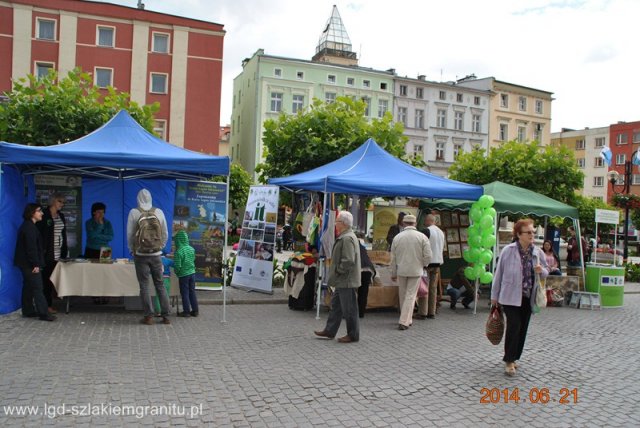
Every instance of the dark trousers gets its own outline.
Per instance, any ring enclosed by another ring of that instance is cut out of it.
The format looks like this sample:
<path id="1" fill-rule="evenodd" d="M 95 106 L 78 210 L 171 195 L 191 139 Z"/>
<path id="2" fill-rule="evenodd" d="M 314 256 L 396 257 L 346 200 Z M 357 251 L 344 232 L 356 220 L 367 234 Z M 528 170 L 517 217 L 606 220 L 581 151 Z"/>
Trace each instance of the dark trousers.
<path id="1" fill-rule="evenodd" d="M 48 307 L 52 307 L 53 298 L 58 296 L 55 290 L 55 287 L 51 281 L 50 277 L 58 262 L 57 261 L 48 262 L 42 271 L 42 275 L 44 296 L 46 300 Z"/>
<path id="2" fill-rule="evenodd" d="M 23 278 L 22 301 L 22 315 L 26 317 L 35 316 L 44 317 L 48 315 L 48 309 L 47 302 L 43 293 L 43 278 L 41 272 L 33 273 L 31 269 L 20 268 Z"/>
<path id="3" fill-rule="evenodd" d="M 369 288 L 371 282 L 372 272 L 364 271 L 361 274 L 361 284 L 357 292 L 357 298 L 359 314 L 359 318 L 363 318 L 366 310 Z"/>
<path id="4" fill-rule="evenodd" d="M 198 305 L 195 288 L 195 274 L 191 274 L 183 277 L 179 277 L 179 285 L 181 296 L 182 301 L 183 311 L 188 313 L 192 311 L 194 312 L 198 312 Z"/>
<path id="5" fill-rule="evenodd" d="M 529 297 L 523 297 L 521 306 L 516 306 L 502 305 L 503 311 L 506 317 L 505 350 L 503 361 L 508 362 L 513 362 L 520 359 L 524 346 L 528 327 L 531 315 L 531 307 Z"/>
<path id="6" fill-rule="evenodd" d="M 347 335 L 354 341 L 359 340 L 359 331 L 358 310 L 356 292 L 356 288 L 336 288 L 331 300 L 331 307 L 325 329 L 331 336 L 335 336 L 337 333 L 343 318 L 345 319 L 347 327 Z"/>

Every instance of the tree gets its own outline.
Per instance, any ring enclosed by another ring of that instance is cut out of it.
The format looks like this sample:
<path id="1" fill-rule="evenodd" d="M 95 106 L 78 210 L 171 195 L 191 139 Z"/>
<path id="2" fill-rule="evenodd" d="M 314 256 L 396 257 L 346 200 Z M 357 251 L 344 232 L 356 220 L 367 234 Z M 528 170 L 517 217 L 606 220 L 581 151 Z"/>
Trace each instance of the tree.
<path id="1" fill-rule="evenodd" d="M 391 113 L 387 112 L 383 118 L 369 121 L 365 115 L 366 104 L 363 100 L 355 101 L 348 97 L 338 97 L 334 103 L 326 103 L 315 98 L 309 108 L 292 115 L 282 113 L 277 120 L 270 119 L 264 122 L 263 140 L 265 151 L 265 161 L 257 166 L 256 171 L 260 174 L 260 182 L 266 182 L 266 178 L 286 176 L 306 171 L 329 163 L 351 152 L 364 143 L 368 138 L 372 138 L 382 147 L 394 156 L 406 160 L 405 147 L 408 138 L 404 136 L 402 123 L 394 123 Z M 415 165 L 423 165 L 422 159 L 408 159 Z"/>
<path id="2" fill-rule="evenodd" d="M 459 181 L 481 185 L 496 181 L 500 181 L 534 191 L 570 205 L 574 205 L 576 201 L 575 191 L 582 188 L 584 175 L 578 168 L 572 152 L 566 147 L 540 146 L 539 142 L 522 143 L 515 141 L 510 141 L 490 150 L 487 156 L 484 149 L 475 149 L 467 153 L 461 153 L 449 170 L 449 177 Z"/>
<path id="3" fill-rule="evenodd" d="M 0 140 L 35 146 L 49 146 L 74 140 L 88 134 L 101 126 L 114 116 L 121 109 L 127 110 L 137 122 L 149 131 L 153 133 L 154 115 L 160 108 L 159 103 L 142 106 L 131 100 L 128 93 L 116 91 L 112 86 L 104 90 L 93 86 L 91 76 L 77 68 L 72 71 L 65 77 L 59 80 L 56 71 L 51 71 L 46 77 L 38 78 L 32 75 L 14 81 L 12 91 L 5 94 L 8 98 L 7 103 L 0 103 Z"/>
<path id="4" fill-rule="evenodd" d="M 599 199 L 580 195 L 576 195 L 576 201 L 574 205 L 578 210 L 579 212 L 580 225 L 587 231 L 591 232 L 595 232 L 595 209 L 617 210 L 619 209 L 609 205 L 605 202 Z M 614 228 L 613 226 L 608 224 L 598 224 L 599 233 L 607 233 Z"/>
<path id="5" fill-rule="evenodd" d="M 229 184 L 230 187 L 229 192 L 229 204 L 235 208 L 244 207 L 247 201 L 250 186 L 253 184 L 251 175 L 243 168 L 239 164 L 231 164 Z"/>

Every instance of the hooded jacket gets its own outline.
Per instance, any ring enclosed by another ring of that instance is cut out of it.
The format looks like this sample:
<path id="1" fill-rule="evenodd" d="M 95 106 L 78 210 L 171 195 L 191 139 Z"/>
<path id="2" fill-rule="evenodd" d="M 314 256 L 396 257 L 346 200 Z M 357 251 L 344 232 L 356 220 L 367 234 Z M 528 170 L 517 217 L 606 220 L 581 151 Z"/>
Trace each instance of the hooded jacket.
<path id="1" fill-rule="evenodd" d="M 134 208 L 129 212 L 127 224 L 127 242 L 129 250 L 133 255 L 134 252 L 135 236 L 138 220 L 140 217 L 142 211 L 146 211 L 152 209 L 152 198 L 150 193 L 147 189 L 143 189 L 138 192 L 137 199 L 137 208 Z M 160 208 L 155 208 L 155 213 L 162 227 L 162 240 L 163 248 L 166 244 L 168 239 L 168 232 L 166 220 L 163 212 Z M 159 252 L 148 254 L 136 254 L 134 255 L 149 256 L 159 256 L 163 253 L 160 250 Z"/>
<path id="2" fill-rule="evenodd" d="M 179 230 L 174 237 L 174 241 L 176 249 L 174 255 L 174 262 L 173 266 L 176 274 L 179 278 L 191 275 L 196 272 L 195 265 L 195 249 L 189 245 L 189 239 L 187 233 L 183 230 Z"/>

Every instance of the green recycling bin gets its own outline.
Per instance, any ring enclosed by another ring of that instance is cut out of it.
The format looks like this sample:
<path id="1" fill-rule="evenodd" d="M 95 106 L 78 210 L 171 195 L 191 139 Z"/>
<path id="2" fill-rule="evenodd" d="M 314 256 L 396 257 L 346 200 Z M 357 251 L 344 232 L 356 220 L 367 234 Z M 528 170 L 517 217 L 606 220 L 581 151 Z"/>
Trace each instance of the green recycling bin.
<path id="1" fill-rule="evenodd" d="M 613 308 L 623 306 L 625 273 L 625 268 L 611 265 L 587 264 L 586 271 L 586 291 L 600 294 L 601 306 Z"/>

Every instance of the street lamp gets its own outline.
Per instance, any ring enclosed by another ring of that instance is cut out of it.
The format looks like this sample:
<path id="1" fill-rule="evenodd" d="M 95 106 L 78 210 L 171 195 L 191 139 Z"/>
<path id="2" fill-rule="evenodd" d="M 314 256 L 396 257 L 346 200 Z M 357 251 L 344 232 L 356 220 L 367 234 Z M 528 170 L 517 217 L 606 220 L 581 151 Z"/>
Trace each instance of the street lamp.
<path id="1" fill-rule="evenodd" d="M 624 233 L 623 256 L 623 260 L 626 262 L 628 258 L 628 238 L 629 216 L 629 202 L 625 206 L 624 226 L 623 229 Z M 632 165 L 631 161 L 626 161 L 624 165 L 624 180 L 622 184 L 622 194 L 628 195 L 630 191 L 631 176 L 632 170 Z M 612 169 L 607 175 L 612 186 L 612 190 L 615 194 L 615 185 L 620 179 L 620 173 Z"/>

